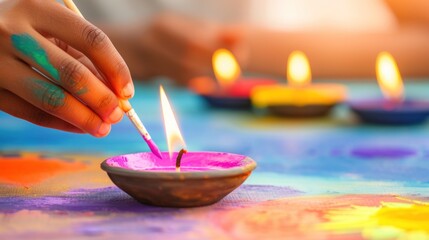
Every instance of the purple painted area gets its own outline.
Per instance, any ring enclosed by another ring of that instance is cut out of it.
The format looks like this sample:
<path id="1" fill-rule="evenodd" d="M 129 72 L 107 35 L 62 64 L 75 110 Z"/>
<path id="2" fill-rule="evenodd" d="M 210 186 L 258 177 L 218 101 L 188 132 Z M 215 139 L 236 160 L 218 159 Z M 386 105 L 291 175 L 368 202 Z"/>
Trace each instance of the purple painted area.
<path id="1" fill-rule="evenodd" d="M 290 187 L 282 187 L 267 185 L 241 185 L 238 189 L 234 191 L 219 202 L 212 206 L 220 208 L 229 207 L 242 207 L 249 204 L 252 204 L 279 199 L 296 196 L 302 195 L 305 193 Z"/>
<path id="2" fill-rule="evenodd" d="M 98 214 L 123 213 L 127 212 L 132 213 L 171 213 L 185 211 L 185 209 L 163 208 L 144 205 L 136 201 L 125 193 L 115 187 L 106 187 L 108 188 L 90 189 L 80 189 L 71 191 L 63 195 L 57 196 L 29 197 L 25 196 L 7 197 L 0 197 L 0 213 L 11 213 L 22 210 L 60 211 L 71 212 L 93 212 Z M 207 208 L 215 208 L 234 207 L 287 197 L 300 195 L 303 193 L 288 187 L 281 187 L 261 185 L 242 185 L 218 203 Z"/>
<path id="3" fill-rule="evenodd" d="M 223 169 L 227 169 L 235 167 L 242 167 L 249 163 L 245 161 L 245 156 L 235 154 L 218 152 L 189 152 L 183 156 L 181 163 L 181 167 L 185 169 L 194 169 L 196 168 L 208 170 Z M 156 157 L 153 153 L 143 152 L 144 153 L 139 153 L 116 156 L 108 159 L 106 162 L 110 167 L 119 167 L 134 170 L 142 170 L 166 168 L 171 169 L 175 166 L 175 160 L 178 153 L 174 153 L 172 158 L 170 159 L 168 152 L 162 152 L 162 159 Z"/>
<path id="4" fill-rule="evenodd" d="M 409 157 L 415 155 L 416 153 L 414 150 L 406 148 L 400 147 L 365 147 L 361 148 L 356 148 L 351 151 L 351 155 L 361 158 L 382 158 L 397 159 L 401 159 Z"/>

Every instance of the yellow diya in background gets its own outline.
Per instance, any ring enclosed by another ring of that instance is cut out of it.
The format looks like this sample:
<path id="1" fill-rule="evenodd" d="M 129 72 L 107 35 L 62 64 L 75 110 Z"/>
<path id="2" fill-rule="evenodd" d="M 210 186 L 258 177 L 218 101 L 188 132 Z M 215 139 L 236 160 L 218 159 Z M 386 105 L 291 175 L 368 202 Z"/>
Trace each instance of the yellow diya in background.
<path id="1" fill-rule="evenodd" d="M 257 78 L 243 77 L 241 73 L 241 68 L 234 56 L 228 49 L 219 49 L 214 52 L 212 59 L 213 70 L 216 80 L 207 76 L 192 79 L 190 86 L 192 90 L 198 94 L 207 102 L 209 106 L 216 108 L 243 109 L 250 109 L 251 107 L 250 95 L 253 89 L 258 86 L 272 85 L 277 83 L 277 81 L 269 78 Z"/>
<path id="2" fill-rule="evenodd" d="M 279 85 L 261 86 L 255 87 L 252 92 L 251 97 L 253 105 L 258 108 L 266 108 L 275 115 L 302 117 L 319 116 L 327 114 L 333 106 L 346 100 L 346 88 L 340 84 L 320 83 L 311 83 L 311 69 L 308 59 L 304 53 L 300 51 L 294 51 L 289 56 L 287 64 L 287 76 L 288 84 Z"/>

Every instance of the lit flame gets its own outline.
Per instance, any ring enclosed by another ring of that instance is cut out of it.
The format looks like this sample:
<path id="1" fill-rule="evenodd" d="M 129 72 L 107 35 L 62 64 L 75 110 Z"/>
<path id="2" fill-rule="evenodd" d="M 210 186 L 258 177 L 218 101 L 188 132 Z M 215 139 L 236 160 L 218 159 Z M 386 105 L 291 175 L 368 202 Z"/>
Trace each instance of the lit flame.
<path id="1" fill-rule="evenodd" d="M 380 87 L 383 94 L 387 99 L 395 101 L 402 101 L 403 97 L 403 85 L 402 78 L 399 71 L 396 63 L 392 55 L 387 52 L 382 52 L 377 56 L 376 67 L 376 71 L 378 83 Z"/>
<path id="2" fill-rule="evenodd" d="M 229 50 L 225 49 L 219 49 L 214 52 L 212 59 L 213 68 L 215 76 L 221 87 L 227 87 L 234 83 L 241 73 L 240 67 L 237 61 L 233 55 Z"/>
<path id="3" fill-rule="evenodd" d="M 162 86 L 160 86 L 160 97 L 164 123 L 167 141 L 170 158 L 172 158 L 172 155 L 175 150 L 175 147 L 181 145 L 181 148 L 186 148 L 185 143 L 182 136 L 180 131 L 176 120 L 172 109 L 164 90 Z"/>
<path id="4" fill-rule="evenodd" d="M 298 87 L 307 85 L 311 83 L 311 71 L 309 61 L 305 54 L 303 52 L 299 51 L 293 51 L 289 56 L 287 66 L 287 79 L 289 84 L 293 86 L 297 86 Z"/>

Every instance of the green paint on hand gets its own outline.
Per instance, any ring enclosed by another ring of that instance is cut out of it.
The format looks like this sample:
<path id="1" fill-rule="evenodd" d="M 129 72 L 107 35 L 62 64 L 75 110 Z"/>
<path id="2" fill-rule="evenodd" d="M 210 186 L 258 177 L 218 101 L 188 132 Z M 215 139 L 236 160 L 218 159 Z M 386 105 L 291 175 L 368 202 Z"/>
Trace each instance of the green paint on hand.
<path id="1" fill-rule="evenodd" d="M 65 103 L 65 95 L 64 90 L 60 87 L 52 83 L 37 79 L 31 79 L 34 84 L 33 91 L 36 97 L 41 101 L 44 106 L 55 107 L 60 107 L 64 105 Z"/>
<path id="2" fill-rule="evenodd" d="M 78 95 L 81 95 L 87 93 L 88 92 L 88 88 L 86 87 L 81 88 L 80 90 L 76 91 L 77 96 Z"/>
<path id="3" fill-rule="evenodd" d="M 11 40 L 14 47 L 20 52 L 30 58 L 40 66 L 47 72 L 56 80 L 59 80 L 60 76 L 58 71 L 50 62 L 46 52 L 32 36 L 28 34 L 16 34 L 11 36 Z"/>

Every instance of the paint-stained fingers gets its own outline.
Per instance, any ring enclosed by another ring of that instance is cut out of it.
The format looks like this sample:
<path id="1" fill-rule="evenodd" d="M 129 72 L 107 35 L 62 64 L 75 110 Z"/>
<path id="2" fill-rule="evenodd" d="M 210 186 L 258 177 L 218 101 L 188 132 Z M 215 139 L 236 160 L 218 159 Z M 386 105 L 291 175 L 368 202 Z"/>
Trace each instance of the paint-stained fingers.
<path id="1" fill-rule="evenodd" d="M 12 43 L 16 50 L 16 53 L 20 59 L 32 66 L 36 67 L 69 93 L 89 107 L 103 119 L 103 121 L 110 123 L 115 123 L 121 120 L 124 112 L 119 108 L 117 96 L 99 79 L 84 65 L 51 42 L 37 33 L 29 34 L 25 33 L 12 35 Z"/>
<path id="2" fill-rule="evenodd" d="M 0 90 L 0 110 L 1 110 L 11 115 L 25 120 L 37 125 L 69 132 L 78 133 L 83 133 L 85 132 L 69 123 L 49 114 L 27 102 L 21 98 L 10 92 L 5 90 Z"/>
<path id="3" fill-rule="evenodd" d="M 0 74 L 4 80 L 0 85 L 0 87 L 11 92 L 40 109 L 81 129 L 86 132 L 98 137 L 106 136 L 110 131 L 111 124 L 105 122 L 87 106 L 59 86 L 44 78 L 23 63 L 17 61 L 8 64 L 8 68 L 0 67 Z"/>
<path id="4" fill-rule="evenodd" d="M 54 2 L 49 2 L 49 4 L 45 4 L 41 10 L 34 13 L 35 29 L 40 32 L 46 33 L 67 43 L 87 56 L 102 73 L 107 79 L 118 96 L 125 99 L 131 98 L 134 94 L 134 87 L 128 67 L 105 33 L 87 21 L 63 6 Z"/>
<path id="5" fill-rule="evenodd" d="M 75 56 L 76 61 L 77 60 L 91 71 L 91 73 L 99 79 L 107 86 L 109 85 L 109 81 L 108 83 L 104 76 L 103 77 L 100 73 L 89 59 L 85 55 L 81 54 L 80 56 Z"/>
<path id="6" fill-rule="evenodd" d="M 107 83 L 104 78 L 99 72 L 91 61 L 82 53 L 72 47 L 68 45 L 64 42 L 58 39 L 54 38 L 49 40 L 52 42 L 64 51 L 74 58 L 80 62 L 92 72 L 97 78 L 101 80 L 105 83 L 107 84 Z"/>

